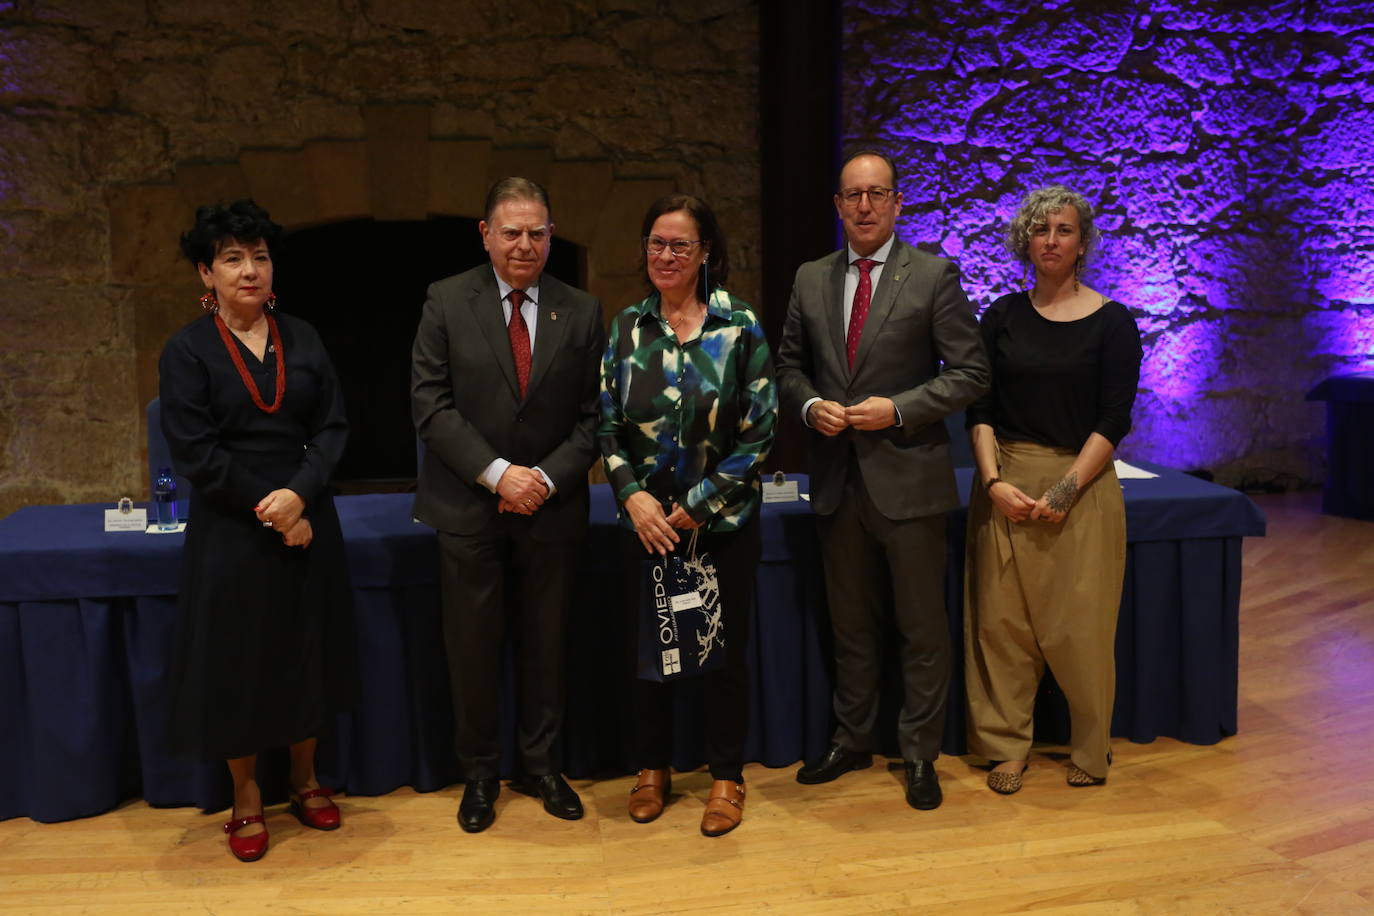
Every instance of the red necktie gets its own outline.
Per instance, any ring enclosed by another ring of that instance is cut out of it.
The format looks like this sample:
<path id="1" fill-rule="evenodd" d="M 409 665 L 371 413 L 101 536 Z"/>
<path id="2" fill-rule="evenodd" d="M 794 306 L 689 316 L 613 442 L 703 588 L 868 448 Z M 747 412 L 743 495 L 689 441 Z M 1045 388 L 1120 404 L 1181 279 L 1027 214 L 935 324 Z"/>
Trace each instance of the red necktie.
<path id="1" fill-rule="evenodd" d="M 846 339 L 846 349 L 849 366 L 852 370 L 864 323 L 869 310 L 872 290 L 870 272 L 879 262 L 871 259 L 859 259 L 854 262 L 859 269 L 860 275 L 852 306 Z"/>
<path id="2" fill-rule="evenodd" d="M 521 398 L 526 396 L 531 366 L 531 349 L 528 328 L 522 316 L 520 306 L 525 294 L 520 290 L 514 288 L 508 296 L 511 306 L 511 316 L 508 326 L 508 330 Z"/>

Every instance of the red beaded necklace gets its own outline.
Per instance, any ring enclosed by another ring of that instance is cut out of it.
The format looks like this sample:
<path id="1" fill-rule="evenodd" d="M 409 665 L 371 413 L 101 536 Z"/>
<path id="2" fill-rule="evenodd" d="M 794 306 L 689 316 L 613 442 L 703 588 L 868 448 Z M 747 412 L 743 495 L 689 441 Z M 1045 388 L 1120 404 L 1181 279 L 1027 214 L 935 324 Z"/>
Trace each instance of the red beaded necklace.
<path id="1" fill-rule="evenodd" d="M 276 354 L 276 375 L 275 398 L 271 405 L 266 404 L 260 395 L 258 387 L 249 374 L 246 364 L 226 324 L 220 315 L 216 313 L 214 319 L 221 338 L 237 370 L 255 405 L 265 413 L 272 414 L 279 410 L 283 402 L 286 380 L 284 361 L 284 350 L 278 327 L 271 313 L 265 313 L 269 329 L 269 337 Z"/>

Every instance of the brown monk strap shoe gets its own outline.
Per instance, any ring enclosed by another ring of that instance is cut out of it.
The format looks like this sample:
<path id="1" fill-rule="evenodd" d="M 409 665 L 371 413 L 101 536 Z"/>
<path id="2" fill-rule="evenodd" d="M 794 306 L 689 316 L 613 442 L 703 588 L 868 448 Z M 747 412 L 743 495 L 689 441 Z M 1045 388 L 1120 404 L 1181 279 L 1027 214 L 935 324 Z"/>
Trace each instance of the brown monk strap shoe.
<path id="1" fill-rule="evenodd" d="M 641 823 L 648 823 L 659 817 L 665 807 L 667 796 L 671 788 L 671 775 L 667 768 L 660 769 L 642 769 L 638 774 L 636 785 L 630 791 L 628 810 L 632 820 Z"/>
<path id="2" fill-rule="evenodd" d="M 741 782 L 717 779 L 713 783 L 701 824 L 701 832 L 708 837 L 720 836 L 733 830 L 742 821 L 745 797 L 745 785 Z"/>

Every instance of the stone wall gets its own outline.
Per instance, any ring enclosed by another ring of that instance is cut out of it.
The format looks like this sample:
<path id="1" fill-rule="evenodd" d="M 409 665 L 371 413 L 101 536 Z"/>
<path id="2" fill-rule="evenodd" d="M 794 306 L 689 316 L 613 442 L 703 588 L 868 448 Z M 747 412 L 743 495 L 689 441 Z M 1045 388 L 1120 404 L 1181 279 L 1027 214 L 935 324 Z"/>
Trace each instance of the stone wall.
<path id="1" fill-rule="evenodd" d="M 1323 473 L 1322 405 L 1303 402 L 1305 391 L 1331 372 L 1374 368 L 1374 2 L 1367 0 L 1290 0 L 1240 4 L 1214 0 L 1029 4 L 1000 0 L 960 5 L 926 0 L 845 0 L 844 130 L 848 143 L 887 146 L 904 166 L 901 237 L 959 261 L 969 293 L 981 305 L 1024 285 L 1024 275 L 999 246 L 1008 219 L 1024 191 L 1056 180 L 1081 190 L 1099 206 L 1105 242 L 1086 280 L 1134 309 L 1147 351 L 1131 434 L 1122 453 L 1179 467 L 1210 467 L 1229 483 L 1253 472 L 1319 480 Z"/>
<path id="2" fill-rule="evenodd" d="M 649 199 L 674 188 L 704 195 L 715 205 L 732 238 L 733 289 L 750 301 L 758 299 L 757 4 L 740 0 L 699 0 L 687 4 L 634 0 L 311 0 L 229 4 L 204 0 L 0 0 L 0 392 L 0 516 L 24 504 L 111 500 L 122 494 L 145 494 L 143 405 L 156 394 L 156 357 L 167 334 L 195 315 L 200 282 L 177 254 L 175 241 L 199 202 L 251 194 L 289 228 L 349 218 L 416 219 L 431 213 L 478 217 L 485 186 L 495 175 L 527 174 L 549 183 L 560 234 L 586 247 L 589 287 L 614 311 L 637 297 L 641 282 L 634 269 L 640 218 Z"/>

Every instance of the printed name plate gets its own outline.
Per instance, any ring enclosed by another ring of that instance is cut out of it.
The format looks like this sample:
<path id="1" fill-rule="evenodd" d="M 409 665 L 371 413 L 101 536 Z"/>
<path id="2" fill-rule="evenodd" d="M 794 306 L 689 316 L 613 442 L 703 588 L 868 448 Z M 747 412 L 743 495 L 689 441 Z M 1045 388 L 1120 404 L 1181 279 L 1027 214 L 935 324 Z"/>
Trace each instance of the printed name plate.
<path id="1" fill-rule="evenodd" d="M 104 510 L 104 532 L 143 532 L 148 527 L 146 508 L 128 509 L 117 508 Z"/>
<path id="2" fill-rule="evenodd" d="M 787 480 L 783 472 L 777 471 L 771 481 L 765 481 L 762 485 L 762 495 L 764 503 L 789 502 L 797 501 L 800 497 L 797 480 Z"/>

